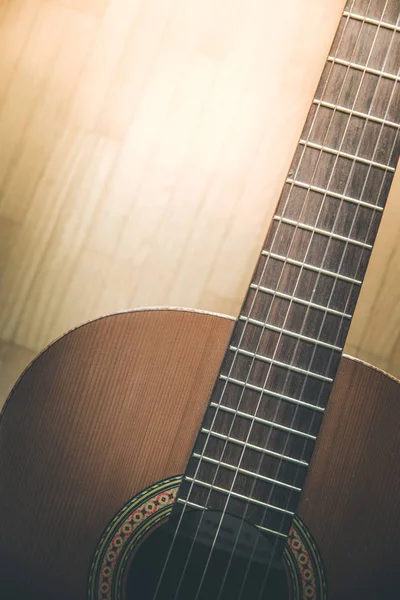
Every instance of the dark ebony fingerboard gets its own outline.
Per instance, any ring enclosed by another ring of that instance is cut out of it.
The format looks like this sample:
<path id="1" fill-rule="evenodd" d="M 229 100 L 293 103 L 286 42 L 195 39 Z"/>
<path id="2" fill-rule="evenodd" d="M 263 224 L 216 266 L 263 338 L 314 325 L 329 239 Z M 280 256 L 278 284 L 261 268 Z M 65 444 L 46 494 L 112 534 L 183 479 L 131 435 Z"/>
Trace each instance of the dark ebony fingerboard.
<path id="1" fill-rule="evenodd" d="M 398 0 L 378 1 L 357 0 L 349 2 L 342 18 L 311 108 L 272 223 L 231 340 L 181 487 L 177 507 L 187 505 L 225 510 L 275 533 L 277 539 L 284 539 L 288 533 L 293 513 L 296 509 L 315 442 L 337 369 L 399 155 L 400 79 L 400 5 Z"/>

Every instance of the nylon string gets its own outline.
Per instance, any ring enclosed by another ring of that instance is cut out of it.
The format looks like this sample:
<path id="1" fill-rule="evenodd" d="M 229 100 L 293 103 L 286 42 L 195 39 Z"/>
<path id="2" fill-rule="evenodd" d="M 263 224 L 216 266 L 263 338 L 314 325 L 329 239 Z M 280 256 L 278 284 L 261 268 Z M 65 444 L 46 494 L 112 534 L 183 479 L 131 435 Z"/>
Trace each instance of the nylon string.
<path id="1" fill-rule="evenodd" d="M 192 548 L 193 548 L 194 540 L 191 548 L 189 552 L 188 560 L 186 561 L 185 568 L 182 573 L 180 583 L 174 597 L 175 599 L 179 591 L 179 589 L 185 573 L 186 567 L 189 561 Z M 319 105 L 318 104 L 317 108 L 309 133 L 307 140 L 308 141 L 316 119 L 319 107 Z M 296 172 L 297 173 L 301 165 L 305 150 L 307 146 L 305 145 L 302 150 L 302 153 Z M 226 388 L 226 386 L 229 380 L 229 375 L 228 373 L 228 378 L 226 382 L 225 383 L 224 389 L 221 395 L 219 402 L 221 405 L 221 401 Z M 330 77 L 334 62 L 331 63 L 330 71 L 325 84 L 325 89 Z M 365 121 L 363 133 L 360 140 L 357 151 L 355 156 L 357 156 L 358 151 L 366 126 L 367 120 Z M 211 557 L 211 554 L 215 544 L 218 535 L 218 531 L 217 530 L 215 537 L 212 549 L 211 550 L 209 558 Z M 159 584 L 160 582 L 162 577 L 170 554 L 170 552 L 169 553 L 165 562 L 165 565 L 162 573 L 161 574 Z M 252 306 L 249 311 L 249 315 L 250 314 L 256 298 L 256 294 L 258 293 L 258 287 L 257 289 L 254 296 Z M 225 575 L 218 598 L 219 598 L 221 593 L 222 593 L 223 586 L 225 582 L 227 571 L 226 571 Z M 260 281 L 262 278 L 262 276 L 265 271 L 269 258 L 269 256 L 265 262 L 265 263 L 262 275 L 261 274 Z M 178 528 L 180 523 L 179 523 L 176 531 L 175 532 L 174 538 L 170 548 L 170 551 L 172 550 L 172 547 L 176 537 Z M 349 16 L 347 16 L 347 18 L 345 26 L 342 35 L 342 39 L 347 26 L 347 24 L 349 20 Z M 206 573 L 209 562 L 208 560 L 203 576 L 202 581 L 201 583 L 203 582 Z M 278 223 L 278 227 L 273 240 L 272 244 L 272 246 L 274 242 L 279 229 L 280 223 L 279 221 Z M 286 201 L 285 208 L 287 204 L 293 187 L 293 184 L 291 184 L 291 188 L 288 197 Z M 246 325 L 247 325 L 249 317 L 247 317 L 244 328 L 242 333 L 242 337 L 243 337 L 245 330 Z M 353 219 L 353 223 L 351 229 L 352 230 L 357 214 L 359 206 L 358 208 L 357 206 L 357 210 Z M 381 131 L 378 139 L 376 145 L 377 146 L 379 142 L 380 136 L 383 130 L 384 125 L 382 123 Z M 311 364 L 316 351 L 317 345 L 317 343 L 314 347 L 314 352 L 312 357 L 310 363 Z M 303 323 L 301 331 L 303 330 L 304 322 L 304 321 L 307 317 L 307 313 L 308 313 L 309 308 L 308 306 L 307 310 Z M 224 512 L 225 512 L 230 496 L 230 494 L 229 493 L 227 500 L 224 510 Z M 332 123 L 333 118 L 336 111 L 336 107 L 331 115 L 332 117 L 331 122 Z M 182 512 L 180 521 L 181 521 L 183 514 L 184 511 L 186 507 L 185 503 Z M 204 456 L 204 452 L 206 447 L 207 442 L 206 442 L 202 452 L 202 456 Z M 196 471 L 198 471 L 201 462 L 201 458 L 200 457 L 198 466 Z M 375 43 L 376 37 L 376 36 L 375 36 L 373 44 L 371 50 L 370 55 L 371 53 Z M 320 210 L 322 210 L 322 206 L 325 200 L 326 194 L 324 194 L 323 202 Z M 188 497 L 190 496 L 190 492 L 192 487 L 193 487 L 193 481 L 190 489 L 188 493 Z M 199 592 L 200 594 L 201 585 L 199 587 L 198 593 L 195 600 L 197 599 Z M 266 382 L 268 379 L 269 374 L 270 368 L 266 377 Z M 280 465 L 282 462 L 282 458 L 279 463 L 278 470 L 279 472 Z M 289 312 L 292 301 L 291 299 L 288 309 Z M 328 311 L 326 311 L 324 316 L 324 320 L 326 319 L 325 318 L 328 313 Z M 155 594 L 156 595 L 158 591 L 159 587 L 159 585 L 158 584 Z M 345 79 L 346 79 L 350 66 L 347 69 L 346 75 Z M 345 132 L 343 136 L 343 139 L 346 133 L 348 125 L 347 124 Z M 272 307 L 273 300 L 275 296 L 274 292 L 271 304 Z M 357 37 L 357 42 L 354 47 L 354 49 L 355 49 L 359 40 Z M 350 121 L 352 115 L 350 113 L 348 121 Z M 239 405 L 236 411 L 236 414 L 240 407 L 240 403 L 239 401 Z M 233 487 L 235 480 L 234 480 L 231 487 L 231 492 Z M 335 165 L 336 167 L 336 161 L 337 163 L 338 156 L 336 156 Z M 352 171 L 351 170 L 348 179 L 349 180 L 351 176 Z M 272 491 L 271 489 L 270 496 L 271 496 L 273 490 L 275 486 L 273 486 Z M 260 338 L 262 336 L 264 329 L 264 327 L 263 327 Z M 215 415 L 214 416 L 214 420 L 215 420 L 218 410 L 217 410 Z M 380 25 L 377 28 L 376 34 L 377 35 Z M 330 297 L 327 308 L 329 308 L 330 299 L 332 298 Z M 352 168 L 353 169 L 355 162 L 356 161 L 353 161 Z M 342 262 L 344 257 L 345 252 L 344 251 L 341 263 Z M 365 187 L 365 183 L 364 182 L 364 187 L 361 196 L 361 198 Z M 308 188 L 306 198 L 307 200 L 308 192 L 309 194 L 309 190 Z M 345 250 L 347 248 L 348 242 L 346 242 Z M 251 425 L 251 427 L 252 427 L 254 423 L 254 418 Z M 236 351 L 234 361 L 237 356 L 237 352 Z M 322 154 L 323 150 L 320 151 L 320 157 Z M 314 234 L 313 232 L 311 238 L 310 243 L 312 239 Z M 299 344 L 299 340 L 298 339 L 296 348 Z M 364 25 L 365 21 L 365 19 L 362 23 L 362 26 Z M 387 1 L 384 9 L 385 11 L 386 7 L 388 0 Z M 368 171 L 369 172 L 371 168 L 370 164 Z M 329 247 L 330 240 L 333 238 L 329 239 L 328 246 Z M 320 330 L 320 332 L 323 326 L 323 324 L 322 323 Z M 238 470 L 235 474 L 235 479 L 237 478 L 236 477 Z M 249 503 L 247 503 L 246 512 L 248 507 Z M 233 555 L 235 547 L 232 551 L 232 555 Z M 306 199 L 303 204 L 303 209 L 305 204 L 305 203 Z M 297 229 L 297 224 L 295 230 L 294 235 Z M 367 65 L 368 65 L 369 57 L 366 64 Z M 375 156 L 376 149 L 375 147 L 374 154 Z M 344 200 L 342 200 L 341 203 L 343 205 Z M 334 287 L 331 293 L 331 297 L 334 289 Z M 214 479 L 212 486 L 213 485 L 215 481 L 215 476 Z M 362 27 L 360 29 L 359 35 L 361 32 Z M 328 188 L 329 186 L 329 182 L 326 187 Z M 233 360 L 233 362 L 231 368 L 232 369 L 234 362 Z M 340 43 L 339 42 L 338 47 L 339 48 L 340 47 Z M 333 232 L 334 231 L 334 227 L 333 226 L 332 231 Z M 238 346 L 239 347 L 240 346 L 240 342 L 239 341 Z M 305 382 L 304 381 L 303 388 L 304 389 Z M 209 496 L 212 490 L 211 488 L 209 494 Z M 291 494 L 290 493 L 289 500 L 290 501 Z M 365 72 L 365 71 L 364 71 L 363 76 L 364 78 Z M 341 147 L 343 143 L 343 140 L 340 146 Z M 287 436 L 287 441 L 286 446 L 288 442 L 288 438 Z M 294 181 L 296 178 L 296 176 L 294 176 Z M 383 186 L 384 181 L 383 179 L 382 184 Z M 361 253 L 360 260 L 361 260 L 362 255 Z M 258 413 L 256 409 L 255 414 Z M 211 424 L 210 429 L 213 428 Z M 195 479 L 196 475 L 196 473 L 194 477 L 193 479 Z M 297 285 L 298 281 L 296 284 L 296 288 L 298 286 Z M 277 344 L 277 346 L 278 346 L 280 339 Z M 279 406 L 280 402 L 278 405 L 278 409 L 280 407 Z M 389 106 L 391 100 L 389 100 Z M 354 109 L 354 105 L 353 104 L 353 108 L 352 111 Z M 335 279 L 335 284 L 333 285 L 336 285 L 336 281 Z M 239 464 L 238 469 L 240 466 L 240 461 Z M 299 218 L 300 220 L 301 215 L 301 213 Z M 279 286 L 279 282 L 278 284 L 277 289 Z M 251 366 L 249 371 L 250 372 L 251 370 Z M 200 525 L 200 523 L 198 528 L 199 530 Z M 227 568 L 228 569 L 229 567 L 229 563 Z M 344 84 L 344 80 L 343 83 L 342 88 Z M 340 98 L 340 92 L 339 94 L 338 98 L 339 96 Z M 397 134 L 396 136 L 395 140 L 397 138 Z M 346 185 L 346 190 L 347 188 L 347 183 Z M 301 269 L 304 267 L 302 265 Z M 284 268 L 283 266 L 282 270 L 282 272 Z M 293 418 L 294 420 L 295 416 L 295 414 Z M 351 9 L 348 11 L 351 12 Z M 306 253 L 305 257 L 308 254 Z M 198 531 L 197 529 L 196 536 Z M 386 64 L 386 60 L 385 58 L 385 62 Z M 324 259 L 325 261 L 325 257 L 324 255 Z M 342 320 L 343 322 L 343 318 L 342 316 Z M 297 413 L 297 409 L 296 407 L 296 411 Z M 208 433 L 208 437 L 209 439 L 209 435 Z M 242 585 L 242 589 L 243 591 L 243 587 Z M 331 124 L 328 126 L 330 127 Z M 280 337 L 282 334 L 281 332 Z M 283 454 L 285 451 L 284 449 Z M 368 8 L 367 11 L 368 13 Z M 358 91 L 357 94 L 358 96 Z M 387 115 L 387 110 L 386 113 Z M 372 223 L 372 218 L 371 221 Z M 301 275 L 301 270 L 300 272 Z M 320 276 L 319 274 L 318 277 Z M 287 319 L 287 314 L 286 317 Z M 331 357 L 332 359 L 332 354 Z M 288 378 L 288 373 L 287 376 Z M 285 384 L 286 386 L 286 381 Z M 250 495 L 251 497 L 251 492 Z M 235 545 L 236 547 L 236 542 Z"/>

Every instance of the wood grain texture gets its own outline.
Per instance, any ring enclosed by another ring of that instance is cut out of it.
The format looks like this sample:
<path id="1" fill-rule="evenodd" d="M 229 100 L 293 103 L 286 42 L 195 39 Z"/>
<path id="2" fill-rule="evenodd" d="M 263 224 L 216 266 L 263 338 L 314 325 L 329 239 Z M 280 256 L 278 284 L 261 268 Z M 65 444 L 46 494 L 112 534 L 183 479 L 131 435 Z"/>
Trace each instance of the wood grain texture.
<path id="1" fill-rule="evenodd" d="M 398 509 L 400 497 L 400 471 L 398 457 L 398 435 L 396 431 L 399 415 L 400 382 L 359 362 L 344 358 L 342 362 L 316 447 L 315 458 L 312 462 L 302 497 L 299 513 L 311 527 L 317 543 L 323 550 L 328 576 L 329 598 L 352 600 L 356 598 L 387 598 L 394 599 L 398 596 L 399 578 L 397 555 L 397 536 L 400 529 L 400 517 Z"/>
<path id="2" fill-rule="evenodd" d="M 12 585 L 19 600 L 33 597 L 84 600 L 88 571 L 95 546 L 106 524 L 129 498 L 151 482 L 183 471 L 234 322 L 214 315 L 169 310 L 133 312 L 105 318 L 74 330 L 46 350 L 32 365 L 18 384 L 4 412 L 0 427 L 1 461 L 0 514 L 1 521 L 0 556 L 2 594 Z M 380 600 L 382 589 L 391 600 L 400 583 L 396 560 L 397 536 L 400 532 L 398 509 L 400 474 L 396 451 L 399 417 L 399 383 L 356 362 L 344 358 L 305 491 L 300 513 L 314 532 L 325 561 L 332 600 Z"/>
<path id="3" fill-rule="evenodd" d="M 35 597 L 84 600 L 89 566 L 96 543 L 111 517 L 135 493 L 160 478 L 182 472 L 204 410 L 204 399 L 209 396 L 231 325 L 231 320 L 224 320 L 221 331 L 219 317 L 178 311 L 145 311 L 106 318 L 73 331 L 40 355 L 20 382 L 6 407 L 1 423 L 0 515 L 2 536 L 1 556 L 2 582 L 10 575 Z M 199 335 L 194 348 L 193 341 L 194 327 Z"/>

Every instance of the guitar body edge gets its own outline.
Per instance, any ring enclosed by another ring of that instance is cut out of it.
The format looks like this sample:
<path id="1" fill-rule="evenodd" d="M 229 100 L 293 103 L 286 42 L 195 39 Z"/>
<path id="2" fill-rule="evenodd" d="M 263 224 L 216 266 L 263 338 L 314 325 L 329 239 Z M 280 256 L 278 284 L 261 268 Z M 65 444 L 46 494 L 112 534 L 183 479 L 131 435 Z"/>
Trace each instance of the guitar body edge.
<path id="1" fill-rule="evenodd" d="M 89 573 L 95 549 L 105 529 L 125 504 L 148 486 L 183 472 L 233 327 L 233 320 L 219 315 L 195 311 L 161 309 L 126 312 L 96 320 L 75 329 L 47 348 L 28 368 L 13 389 L 0 422 L 0 531 L 0 578 L 11 599 L 32 597 L 86 600 Z M 396 552 L 400 521 L 395 499 L 400 497 L 400 471 L 397 459 L 397 433 L 400 416 L 400 383 L 359 362 L 344 357 L 302 497 L 299 514 L 313 534 L 325 563 L 330 600 L 398 598 L 400 580 Z"/>

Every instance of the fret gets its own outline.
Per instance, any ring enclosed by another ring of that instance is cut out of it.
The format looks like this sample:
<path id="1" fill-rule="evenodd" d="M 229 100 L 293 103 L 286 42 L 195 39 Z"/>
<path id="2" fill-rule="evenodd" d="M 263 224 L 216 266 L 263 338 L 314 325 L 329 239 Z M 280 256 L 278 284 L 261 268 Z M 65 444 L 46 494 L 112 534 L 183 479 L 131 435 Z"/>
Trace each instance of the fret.
<path id="1" fill-rule="evenodd" d="M 302 139 L 300 139 L 299 143 L 300 145 L 308 147 L 337 156 L 351 160 L 393 173 L 395 172 L 395 168 L 381 163 L 344 152 L 319 144 Z"/>
<path id="2" fill-rule="evenodd" d="M 196 479 L 185 475 L 184 478 L 185 480 L 205 488 L 214 490 L 214 491 L 234 497 L 247 502 L 261 506 L 265 508 L 273 510 L 280 513 L 289 515 L 293 516 L 294 512 L 281 508 L 239 493 Z"/>
<path id="3" fill-rule="evenodd" d="M 184 506 L 188 506 L 195 509 L 207 512 L 208 508 L 188 500 L 178 497 L 176 500 L 176 502 Z M 255 523 L 255 527 L 266 533 L 276 536 L 285 540 L 287 539 L 288 535 L 266 527 Z"/>
<path id="4" fill-rule="evenodd" d="M 351 314 L 335 310 L 329 307 L 317 304 L 311 301 L 304 300 L 291 295 L 287 294 L 262 286 L 252 283 L 249 287 L 253 290 L 264 293 L 296 303 L 318 310 L 322 311 L 325 313 L 340 317 L 346 319 L 351 319 L 352 315 Z"/>
<path id="5" fill-rule="evenodd" d="M 264 439 L 258 442 L 254 441 L 255 449 L 246 443 L 237 444 L 231 440 L 231 436 L 225 433 L 213 432 L 218 435 L 208 435 L 200 431 L 200 438 L 194 449 L 195 453 L 205 458 L 210 458 L 219 463 L 199 459 L 191 456 L 185 475 L 232 489 L 237 492 L 250 495 L 260 500 L 268 498 L 271 503 L 279 505 L 284 501 L 283 505 L 293 511 L 299 493 L 293 487 L 303 488 L 306 469 L 293 462 L 281 459 L 275 455 L 258 450 L 258 446 L 264 448 Z M 314 443 L 312 442 L 306 454 L 299 446 L 297 454 L 290 454 L 272 447 L 273 452 L 305 461 L 309 461 Z M 189 498 L 201 504 L 209 505 L 208 501 L 188 495 Z M 268 479 L 278 480 L 292 487 L 288 487 L 275 484 Z M 230 464 L 232 468 L 225 468 L 221 463 L 221 459 L 226 463 Z M 256 478 L 251 475 L 255 470 L 263 477 Z M 238 467 L 250 472 L 250 474 L 237 472 Z M 293 506 L 289 506 L 289 497 L 293 502 Z M 218 434 L 225 435 L 228 439 L 221 438 Z"/>
<path id="6" fill-rule="evenodd" d="M 285 267 L 281 262 L 275 261 L 272 266 L 272 258 L 268 263 L 263 257 L 267 267 L 260 281 L 256 272 L 255 276 L 256 283 L 251 284 L 240 314 L 277 327 L 283 327 L 287 330 L 340 347 L 344 346 L 342 336 L 337 334 L 341 328 L 346 329 L 349 324 L 349 319 L 344 319 L 341 315 L 319 308 L 312 307 L 314 299 L 317 306 L 334 306 L 338 313 L 350 314 L 351 306 L 335 305 L 336 292 L 331 298 L 328 290 L 335 280 L 329 279 L 323 295 L 318 294 L 320 286 L 326 283 L 321 280 L 327 278 L 320 276 L 318 282 L 313 281 L 318 277 L 315 273 L 308 271 L 299 272 L 299 268 L 291 266 Z M 294 363 L 301 368 L 315 370 L 307 363 L 298 364 L 293 359 L 293 354 L 290 350 L 295 348 L 295 340 L 284 335 L 278 340 L 278 336 L 267 331 L 266 336 L 257 349 L 258 353 L 267 357 L 271 357 L 284 363 Z M 244 321 L 242 320 L 237 332 L 231 341 L 232 345 L 252 351 L 257 347 L 260 332 L 256 326 L 246 327 L 246 334 L 244 330 Z M 282 280 L 288 276 L 287 285 L 282 287 L 282 297 L 271 293 L 264 293 L 261 289 L 272 289 L 275 283 L 274 276 L 282 272 Z M 340 283 L 341 290 L 336 291 L 342 295 L 342 300 L 348 296 L 350 285 L 346 283 Z M 309 284 L 317 283 L 314 294 L 310 293 L 304 297 L 304 283 Z M 291 301 L 294 296 L 304 298 L 304 303 Z M 274 355 L 274 340 L 280 342 L 280 346 Z M 295 274 L 300 275 L 299 284 L 296 288 Z M 273 265 L 276 269 L 276 273 L 269 277 Z M 315 343 L 308 346 L 313 351 Z M 270 288 L 264 287 L 266 283 L 270 284 Z M 326 374 L 316 368 L 316 372 Z M 298 273 L 288 273 L 293 270 Z M 245 333 L 242 338 L 240 332 Z"/>
<path id="7" fill-rule="evenodd" d="M 260 525 L 256 525 L 257 528 L 266 533 L 271 534 L 277 536 L 286 540 L 288 538 L 288 534 L 284 534 L 273 530 L 266 527 Z"/>
<path id="8" fill-rule="evenodd" d="M 230 348 L 227 353 L 221 370 L 225 374 L 230 374 L 240 379 L 246 378 L 247 372 L 249 381 L 257 385 L 263 385 L 267 374 L 273 384 L 273 389 L 279 378 L 286 379 L 288 385 L 301 385 L 305 379 L 312 385 L 332 382 L 324 378 L 333 376 L 330 362 L 336 363 L 339 359 L 340 351 L 316 343 L 317 339 L 327 344 L 339 346 L 338 329 L 333 332 L 319 321 L 325 319 L 320 312 L 316 321 L 313 314 L 308 314 L 303 327 L 302 323 L 304 314 L 295 322 L 296 314 L 289 311 L 289 322 L 285 325 L 286 329 L 282 331 L 280 322 L 274 323 L 272 314 L 268 319 L 259 318 L 257 314 L 250 318 L 239 319 L 230 345 L 251 353 L 235 353 Z M 299 339 L 298 335 L 285 335 L 286 330 L 306 337 L 310 340 Z M 322 377 L 312 377 L 306 372 L 314 373 Z M 302 312 L 306 311 L 305 307 L 297 306 Z M 288 368 L 293 364 L 297 369 Z"/>
<path id="9" fill-rule="evenodd" d="M 338 161 L 343 162 L 344 177 L 346 177 L 348 169 L 345 165 L 351 166 L 350 159 L 353 163 L 353 168 L 358 170 L 367 168 L 382 169 L 382 165 L 392 168 L 397 165 L 393 158 L 393 151 L 398 145 L 397 137 L 399 129 L 391 127 L 368 119 L 368 114 L 375 112 L 370 105 L 365 106 L 366 119 L 358 117 L 351 111 L 354 107 L 349 98 L 343 98 L 343 103 L 349 107 L 349 112 L 338 111 L 321 105 L 312 104 L 301 138 L 310 142 L 310 148 L 314 149 L 315 156 L 321 153 L 321 145 L 327 151 L 319 157 L 326 162 L 330 160 L 336 170 Z M 381 115 L 386 119 L 388 115 Z M 309 176 L 304 180 L 309 181 Z M 335 152 L 329 151 L 334 148 Z"/>
<path id="10" fill-rule="evenodd" d="M 279 453 L 273 451 L 263 447 L 240 440 L 224 434 L 207 429 L 202 427 L 200 431 L 205 434 L 209 436 L 215 437 L 224 441 L 229 441 L 230 443 L 238 445 L 267 455 L 272 456 L 280 460 L 286 461 L 297 465 L 303 467 L 307 467 L 308 463 L 305 461 L 296 459 L 292 457 Z"/>
<path id="11" fill-rule="evenodd" d="M 218 410 L 221 410 L 227 412 L 236 416 L 242 417 L 251 421 L 287 432 L 311 440 L 316 441 L 316 436 L 291 428 L 269 420 L 263 419 L 239 410 L 233 409 L 224 405 L 211 401 L 210 405 Z"/>
<path id="12" fill-rule="evenodd" d="M 188 500 L 178 497 L 176 500 L 176 502 L 181 504 L 186 505 L 190 507 L 204 511 L 208 510 L 207 507 L 205 507 L 203 506 Z"/>
<path id="13" fill-rule="evenodd" d="M 303 186 L 293 185 L 285 182 L 282 195 L 276 210 L 276 215 L 333 233 L 342 236 L 347 239 L 351 238 L 372 245 L 381 219 L 382 212 L 354 203 L 345 202 L 341 199 L 308 188 L 307 184 Z M 353 277 L 354 273 L 343 273 Z M 286 254 L 286 252 L 277 252 L 281 254 Z M 299 255 L 293 257 L 300 259 Z M 302 181 L 307 181 L 306 176 Z M 358 246 L 354 244 L 351 248 Z M 334 244 L 338 243 L 334 239 Z"/>
<path id="14" fill-rule="evenodd" d="M 376 204 L 383 205 L 386 199 L 389 186 L 393 178 L 393 173 L 388 170 L 365 164 L 360 161 L 351 160 L 343 156 L 338 156 L 328 152 L 324 152 L 312 147 L 299 145 L 291 168 L 296 174 L 296 179 L 309 182 L 316 186 L 329 189 L 340 194 L 347 194 L 352 197 L 359 198 L 366 196 L 377 200 Z M 348 152 L 353 152 L 351 147 Z"/>
<path id="15" fill-rule="evenodd" d="M 278 399 L 307 408 L 315 412 L 324 413 L 325 409 L 323 407 L 311 404 L 307 402 L 282 394 L 273 391 L 266 388 L 242 381 L 235 378 L 230 377 L 220 374 L 219 377 L 222 381 L 230 382 L 241 387 L 250 389 L 257 392 L 269 395 Z"/>
<path id="16" fill-rule="evenodd" d="M 335 198 L 354 204 L 365 207 L 378 212 L 383 212 L 383 207 L 348 196 L 337 193 L 324 188 L 313 185 L 288 177 L 286 180 L 286 183 L 298 187 L 319 193 L 328 196 Z"/>
<path id="17" fill-rule="evenodd" d="M 286 394 L 313 404 L 314 398 L 318 398 L 322 391 L 331 387 L 332 381 L 327 381 L 311 377 L 297 371 L 287 369 L 274 364 L 266 365 L 263 361 L 240 354 L 235 355 L 230 351 L 222 366 L 221 373 L 229 377 L 244 381 L 259 387 L 267 387 L 274 392 Z M 326 376 L 333 377 L 340 360 L 341 353 L 308 344 L 304 342 L 299 342 L 294 338 L 279 342 L 279 347 L 283 347 L 282 354 L 279 359 L 286 363 L 289 362 L 294 363 L 301 368 Z M 262 342 L 273 348 L 276 344 L 278 335 L 271 334 L 266 328 L 262 333 Z M 249 325 L 257 335 L 258 326 Z M 246 350 L 253 352 L 252 345 L 247 345 Z M 285 352 L 291 360 L 284 360 Z M 269 352 L 262 351 L 263 356 L 268 356 Z"/>
<path id="18" fill-rule="evenodd" d="M 334 42 L 330 54 L 350 61 L 362 65 L 368 65 L 368 67 L 393 74 L 398 72 L 398 56 L 396 53 L 396 47 L 400 38 L 397 32 L 366 23 L 355 20 L 348 19 L 346 28 L 344 19 L 340 25 L 340 29 L 345 32 L 343 38 L 339 41 L 337 37 Z M 377 15 L 367 15 L 373 18 Z"/>
<path id="19" fill-rule="evenodd" d="M 293 259 L 292 259 L 264 250 L 260 253 L 264 256 L 273 258 L 282 262 L 300 267 L 306 269 L 329 276 L 339 280 L 344 281 L 361 287 L 362 281 L 349 277 L 318 267 Z"/>
<path id="20" fill-rule="evenodd" d="M 240 315 L 238 320 L 248 322 L 254 325 L 292 337 L 307 342 L 332 350 L 340 352 L 343 351 L 341 347 L 331 344 L 306 336 L 278 327 L 265 323 L 261 321 Z"/>
<path id="21" fill-rule="evenodd" d="M 398 23 L 399 9 L 397 0 L 347 0 L 345 6 L 345 10 L 360 14 L 365 14 L 365 16 L 391 23 Z"/>
<path id="22" fill-rule="evenodd" d="M 303 396 L 300 401 L 306 403 L 306 406 L 285 400 L 285 395 L 279 390 L 271 394 L 254 390 L 246 385 L 246 387 L 236 384 L 230 378 L 226 381 L 218 379 L 212 399 L 216 403 L 223 402 L 224 406 L 266 419 L 300 431 L 307 431 L 310 435 L 317 436 L 323 416 L 323 410 L 318 412 L 308 408 L 307 404 L 315 405 L 314 400 L 318 394 L 312 395 L 310 400 Z M 203 425 L 208 428 L 210 422 L 207 409 Z M 290 394 L 286 391 L 286 396 L 293 396 L 296 400 L 296 394 Z M 259 387 L 272 388 L 268 383 Z M 318 402 L 319 407 L 325 406 L 322 402 Z M 211 406 L 210 410 L 217 412 L 215 408 Z"/>
<path id="23" fill-rule="evenodd" d="M 385 79 L 389 79 L 393 81 L 400 82 L 400 76 L 396 75 L 383 71 L 369 67 L 353 62 L 333 56 L 328 56 L 328 62 L 335 63 L 343 66 L 350 67 L 353 69 L 381 77 Z"/>
<path id="24" fill-rule="evenodd" d="M 369 17 L 364 16 L 345 10 L 343 16 L 351 19 L 363 22 L 397 32 L 400 32 L 400 27 L 396 25 L 376 19 Z"/>
<path id="25" fill-rule="evenodd" d="M 363 113 L 370 113 L 377 117 L 398 123 L 398 110 L 400 94 L 400 88 L 399 81 L 395 81 L 381 77 L 375 74 L 365 73 L 360 70 L 352 69 L 340 64 L 327 62 L 324 72 L 324 78 L 320 83 L 315 96 L 326 102 L 352 107 Z M 356 97 L 354 92 L 359 91 Z"/>
<path id="26" fill-rule="evenodd" d="M 361 280 L 370 255 L 370 251 L 357 245 L 304 229 L 300 229 L 294 225 L 273 220 L 264 246 L 264 250 L 280 256 L 286 256 L 290 259 L 332 272 L 337 269 L 336 273 L 344 276 Z M 363 235 L 358 226 L 361 222 L 355 218 L 354 223 L 356 227 L 354 238 L 356 239 Z M 350 233 L 347 229 L 345 237 L 347 241 Z M 312 296 L 306 299 L 315 300 Z M 320 300 L 316 297 L 318 302 L 326 303 Z"/>
<path id="27" fill-rule="evenodd" d="M 333 379 L 317 373 L 288 364 L 282 362 L 268 357 L 233 346 L 230 346 L 229 349 L 236 353 L 253 358 L 260 360 L 260 361 L 275 365 L 288 370 L 292 371 L 323 381 L 331 383 Z M 251 323 L 256 324 L 252 320 Z M 246 320 L 249 320 L 246 316 Z"/>
<path id="28" fill-rule="evenodd" d="M 265 447 L 277 453 L 296 458 L 307 460 L 316 438 L 311 435 L 298 435 L 297 431 L 308 431 L 309 424 L 306 418 L 294 425 L 289 420 L 283 420 L 283 424 L 280 428 L 274 426 L 280 419 L 282 423 L 282 414 L 277 418 L 269 413 L 265 414 L 258 410 L 256 412 L 265 422 L 270 414 L 273 425 L 253 419 L 247 415 L 242 417 L 237 410 L 225 410 L 211 405 L 207 411 L 202 424 L 202 428 L 236 438 L 247 444 Z M 200 478 L 209 480 L 208 473 L 201 477 L 200 473 Z M 286 416 L 292 411 L 290 406 Z M 220 457 L 211 454 L 215 459 Z M 303 417 L 311 415 L 303 413 Z M 197 449 L 201 454 L 201 446 Z M 192 472 L 186 473 L 193 476 Z M 250 466 L 246 468 L 254 468 Z"/>
<path id="29" fill-rule="evenodd" d="M 299 297 L 307 301 L 311 301 L 323 306 L 328 305 L 338 311 L 352 314 L 356 303 L 359 287 L 350 282 L 327 275 L 314 270 L 302 267 L 303 263 L 295 264 L 262 255 L 254 274 L 253 283 L 271 288 L 276 287 L 281 292 L 293 296 Z M 337 325 L 338 317 L 310 309 L 307 314 L 309 315 L 307 329 L 304 333 L 313 337 L 318 337 L 339 346 L 344 346 L 344 339 L 342 335 L 332 337 L 332 325 L 334 330 L 338 332 Z M 324 317 L 324 335 L 319 335 L 312 326 L 311 316 L 315 319 L 315 323 L 320 322 Z M 262 322 L 267 319 L 265 313 L 260 312 L 261 316 L 256 312 L 253 316 Z M 340 329 L 344 331 L 349 324 L 348 320 L 343 320 Z M 297 309 L 305 311 L 306 307 L 300 304 L 291 305 Z M 251 288 L 247 297 L 256 294 Z M 247 314 L 245 304 L 242 314 Z M 291 325 L 289 329 L 298 330 Z M 282 325 L 282 322 L 277 322 L 276 325 Z M 257 306 L 262 302 L 257 300 Z"/>
<path id="30" fill-rule="evenodd" d="M 193 508 L 223 510 L 247 519 L 262 530 L 284 539 L 296 508 L 342 352 L 351 319 L 393 177 L 400 147 L 398 112 L 400 97 L 400 76 L 398 70 L 400 28 L 393 1 L 379 21 L 379 11 L 384 1 L 368 4 L 365 18 L 361 15 L 368 0 L 359 0 L 346 8 L 328 58 L 270 228 L 239 316 L 185 473 L 178 502 Z"/>
<path id="31" fill-rule="evenodd" d="M 252 477 L 258 480 L 264 481 L 295 492 L 301 492 L 301 488 L 280 481 L 276 479 L 265 476 L 259 473 L 254 472 L 225 462 L 214 459 L 210 457 L 204 456 L 198 453 L 194 452 L 192 456 L 197 459 L 236 472 Z"/>
<path id="32" fill-rule="evenodd" d="M 325 236 L 329 238 L 335 239 L 370 250 L 372 250 L 372 245 L 350 238 L 340 235 L 309 225 L 290 219 L 281 216 L 275 215 L 273 219 L 275 221 L 284 223 L 302 229 Z"/>
<path id="33" fill-rule="evenodd" d="M 313 99 L 313 104 L 319 106 L 356 117 L 369 121 L 390 127 L 396 129 L 400 129 L 400 124 L 395 122 L 359 111 L 355 110 L 339 105 L 334 104 L 317 98 Z"/>

